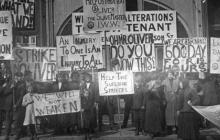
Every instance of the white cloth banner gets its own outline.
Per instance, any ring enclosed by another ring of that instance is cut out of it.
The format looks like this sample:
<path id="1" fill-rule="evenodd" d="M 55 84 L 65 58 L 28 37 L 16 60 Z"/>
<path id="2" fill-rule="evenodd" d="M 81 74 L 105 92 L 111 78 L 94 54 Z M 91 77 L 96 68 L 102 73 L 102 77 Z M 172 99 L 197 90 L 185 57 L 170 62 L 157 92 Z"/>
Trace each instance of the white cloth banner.
<path id="1" fill-rule="evenodd" d="M 34 30 L 35 28 L 35 20 L 36 4 L 35 0 L 1 0 L 0 3 L 0 10 L 11 11 L 13 19 L 13 26 L 19 31 L 30 30 Z"/>
<path id="2" fill-rule="evenodd" d="M 83 0 L 84 24 L 84 30 L 87 31 L 96 31 L 116 29 L 123 27 L 125 24 L 126 19 L 125 14 L 126 8 L 125 4 L 125 0 L 94 0 Z"/>
<path id="3" fill-rule="evenodd" d="M 80 70 L 84 70 L 99 69 L 103 68 L 102 51 L 102 46 L 100 42 L 100 34 L 89 34 L 85 35 L 65 36 L 57 36 L 56 40 L 57 42 L 57 59 L 58 69 L 62 71 Z"/>
<path id="4" fill-rule="evenodd" d="M 0 27 L 0 60 L 11 60 L 13 59 L 12 54 L 13 47 L 12 40 L 13 39 L 12 34 L 12 21 L 11 12 L 9 11 L 0 11 L 0 20 L 1 18 Z"/>
<path id="5" fill-rule="evenodd" d="M 210 46 L 211 44 L 210 53 L 210 73 L 216 74 L 220 74 L 220 38 L 216 38 L 212 37 L 210 39 L 211 43 Z"/>
<path id="6" fill-rule="evenodd" d="M 205 118 L 220 128 L 220 105 L 216 105 L 214 106 L 193 106 L 191 107 Z"/>
<path id="7" fill-rule="evenodd" d="M 49 115 L 62 114 L 79 112 L 81 110 L 80 91 L 78 90 L 74 90 L 70 91 L 67 91 L 51 93 L 37 94 L 33 94 L 34 106 L 35 116 L 42 116 Z"/>
<path id="8" fill-rule="evenodd" d="M 99 92 L 100 96 L 106 96 L 119 95 L 134 94 L 134 87 L 133 76 L 133 72 L 129 71 L 108 71 L 106 72 L 99 72 L 98 74 L 99 88 Z"/>
<path id="9" fill-rule="evenodd" d="M 208 39 L 200 37 L 202 38 L 180 38 L 167 40 L 164 47 L 164 70 L 166 71 L 172 69 L 175 71 L 186 72 L 207 72 L 207 67 L 208 69 L 207 62 L 207 40 Z"/>
<path id="10" fill-rule="evenodd" d="M 149 71 L 147 72 L 155 71 L 156 69 L 156 64 L 155 49 L 153 41 L 153 36 L 152 34 L 142 33 L 126 33 L 112 32 L 111 34 L 107 36 L 109 44 L 110 44 L 110 50 L 112 58 L 117 58 L 119 61 L 119 66 L 120 70 L 130 70 L 134 72 L 144 72 Z"/>
<path id="11" fill-rule="evenodd" d="M 15 72 L 20 72 L 24 73 L 24 71 L 28 70 L 32 72 L 32 78 L 37 81 L 55 81 L 56 79 L 56 48 L 54 47 L 16 47 L 14 50 L 14 56 L 15 60 L 12 63 L 14 73 Z"/>

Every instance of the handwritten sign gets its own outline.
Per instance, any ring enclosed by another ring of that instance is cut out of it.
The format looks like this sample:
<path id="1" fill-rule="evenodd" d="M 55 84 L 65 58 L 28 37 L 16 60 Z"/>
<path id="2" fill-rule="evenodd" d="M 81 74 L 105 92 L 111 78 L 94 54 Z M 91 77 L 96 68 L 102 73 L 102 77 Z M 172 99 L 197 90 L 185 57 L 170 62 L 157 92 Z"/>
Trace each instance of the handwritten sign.
<path id="1" fill-rule="evenodd" d="M 219 74 L 220 74 L 220 38 L 213 38 L 213 37 L 209 40 L 211 40 L 210 57 L 210 73 Z"/>
<path id="2" fill-rule="evenodd" d="M 128 32 L 137 33 L 152 33 L 153 35 L 154 44 L 155 43 L 164 43 L 164 39 L 165 40 L 172 38 L 176 38 L 177 36 L 176 17 L 176 12 L 174 11 L 169 11 L 165 10 L 167 11 L 137 11 L 127 12 L 126 17 L 127 21 L 126 22 L 126 29 Z"/>
<path id="3" fill-rule="evenodd" d="M 123 27 L 125 24 L 126 19 L 125 14 L 126 8 L 125 4 L 125 0 L 105 0 L 101 1 L 87 0 L 83 0 L 84 21 L 84 30 L 87 31 L 91 31 L 91 30 L 95 31 L 117 29 Z"/>
<path id="4" fill-rule="evenodd" d="M 115 32 L 110 34 L 107 39 L 110 44 L 111 54 L 112 58 L 117 58 L 119 61 L 119 66 L 120 70 L 130 70 L 134 72 L 156 71 L 156 65 L 155 50 L 152 38 L 153 36 L 152 34 L 140 33 L 135 33 L 137 34 L 131 33 L 121 33 Z"/>
<path id="5" fill-rule="evenodd" d="M 72 33 L 73 35 L 78 34 L 83 34 L 84 33 L 83 28 L 83 13 L 72 13 Z"/>
<path id="6" fill-rule="evenodd" d="M 80 93 L 79 90 L 73 90 L 71 91 L 57 92 L 53 93 L 35 94 L 33 96 L 34 104 L 34 108 L 35 116 L 42 116 L 59 114 L 72 113 L 79 112 L 81 109 Z"/>
<path id="7" fill-rule="evenodd" d="M 205 38 L 180 38 L 176 39 L 173 39 L 169 40 L 165 43 L 164 52 L 164 70 L 166 71 L 170 69 L 172 69 L 176 71 L 187 72 L 207 72 L 207 39 Z"/>
<path id="8" fill-rule="evenodd" d="M 56 40 L 57 42 L 58 65 L 58 69 L 66 71 L 71 70 L 84 70 L 95 69 L 99 69 L 103 67 L 102 56 L 102 47 L 100 41 L 100 35 L 98 34 L 90 34 L 89 35 L 85 35 L 65 36 L 57 36 Z"/>
<path id="9" fill-rule="evenodd" d="M 123 32 L 138 33 L 152 33 L 154 42 L 155 43 L 163 44 L 165 40 L 175 38 L 177 37 L 176 16 L 176 11 L 169 11 L 165 10 L 167 11 L 129 11 L 125 13 L 126 17 L 126 25 L 121 29 L 120 30 L 123 34 Z M 72 24 L 73 34 L 84 34 L 83 27 L 83 20 L 84 14 L 82 13 L 73 13 L 72 18 Z M 112 32 L 108 33 L 111 34 L 111 33 Z"/>
<path id="10" fill-rule="evenodd" d="M 30 70 L 32 73 L 33 79 L 37 81 L 55 81 L 56 79 L 56 48 L 54 47 L 23 47 L 21 48 L 16 48 L 14 51 L 15 62 L 14 60 L 13 63 L 13 70 L 16 72 L 20 72 L 24 73 L 25 70 Z"/>
<path id="11" fill-rule="evenodd" d="M 15 28 L 25 30 L 23 29 L 33 30 L 35 27 L 35 0 L 1 0 L 0 3 L 0 8 L 1 12 L 3 10 L 8 11 L 12 11 L 12 14 L 13 24 Z"/>
<path id="12" fill-rule="evenodd" d="M 0 60 L 10 60 L 14 59 L 12 57 L 12 47 L 13 49 L 12 40 L 12 20 L 10 11 L 0 11 Z"/>
<path id="13" fill-rule="evenodd" d="M 133 73 L 130 71 L 109 71 L 105 72 L 99 72 L 98 74 L 99 88 L 99 92 L 100 96 L 106 96 L 119 95 L 134 94 L 134 90 Z"/>

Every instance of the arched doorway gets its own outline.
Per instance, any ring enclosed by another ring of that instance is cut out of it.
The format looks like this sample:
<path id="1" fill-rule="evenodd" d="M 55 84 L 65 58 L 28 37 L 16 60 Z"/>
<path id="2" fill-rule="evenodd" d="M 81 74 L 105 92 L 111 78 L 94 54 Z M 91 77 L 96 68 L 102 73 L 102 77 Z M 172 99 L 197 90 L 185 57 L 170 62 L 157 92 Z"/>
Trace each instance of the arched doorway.
<path id="1" fill-rule="evenodd" d="M 170 7 L 159 1 L 155 0 L 143 0 L 142 6 L 145 11 L 160 10 L 175 10 Z M 177 37 L 182 38 L 191 36 L 187 24 L 180 14 L 178 12 L 177 15 Z M 71 35 L 72 33 L 72 13 L 70 13 L 70 14 L 63 23 L 60 27 L 57 33 L 57 36 L 66 35 Z M 163 47 L 162 45 L 158 45 L 157 47 L 156 45 L 156 56 L 158 61 L 157 62 L 157 67 L 158 69 L 162 69 L 163 65 Z M 75 12 L 83 12 L 83 7 L 81 7 L 76 10 L 72 11 Z M 127 6 L 127 11 L 131 11 L 128 8 Z M 134 9 L 133 7 L 132 11 Z"/>
<path id="2" fill-rule="evenodd" d="M 150 0 L 146 1 L 143 1 L 143 9 L 146 11 L 159 10 L 157 11 L 164 10 L 176 10 L 174 9 L 173 9 L 170 7 L 156 0 Z M 187 25 L 185 21 L 179 13 L 177 13 L 177 37 L 181 38 L 185 37 L 189 37 L 189 33 L 190 34 L 188 27 L 187 29 Z"/>
<path id="3" fill-rule="evenodd" d="M 57 33 L 57 36 L 66 35 L 72 35 L 72 13 L 70 13 L 70 14 L 62 24 L 59 29 Z M 75 12 L 83 12 L 83 7 L 82 7 L 78 8 L 79 9 L 72 11 Z"/>
<path id="4" fill-rule="evenodd" d="M 153 1 L 149 0 L 151 1 L 144 1 L 143 4 L 143 9 L 147 11 L 156 10 L 175 10 L 168 6 L 158 1 Z M 181 15 L 177 13 L 177 36 L 180 37 L 188 37 L 190 33 L 188 30 L 187 25 L 185 21 L 181 16 Z M 62 35 L 71 35 L 72 33 L 72 17 L 71 19 L 72 13 L 70 13 L 70 14 L 63 23 L 60 27 L 57 33 L 57 36 Z M 73 11 L 74 12 L 83 12 L 83 7 L 79 7 L 79 8 Z"/>

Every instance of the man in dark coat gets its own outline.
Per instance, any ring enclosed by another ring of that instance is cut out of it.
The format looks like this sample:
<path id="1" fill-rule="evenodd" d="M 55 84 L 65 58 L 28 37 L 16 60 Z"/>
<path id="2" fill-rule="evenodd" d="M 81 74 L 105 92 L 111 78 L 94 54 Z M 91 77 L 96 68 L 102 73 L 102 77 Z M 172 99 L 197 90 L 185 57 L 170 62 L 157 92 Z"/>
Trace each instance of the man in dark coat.
<path id="1" fill-rule="evenodd" d="M 4 90 L 3 94 L 4 93 L 5 102 L 4 107 L 3 105 L 5 112 L 6 110 L 6 126 L 5 130 L 6 130 L 5 140 L 9 139 L 9 137 L 11 130 L 11 125 L 13 121 L 13 109 L 14 97 L 15 97 L 13 93 L 14 92 L 13 88 L 16 81 L 17 83 L 19 79 L 19 82 L 23 75 L 21 72 L 16 72 L 18 73 L 15 73 L 15 79 L 14 81 L 10 80 L 11 81 L 7 81 L 7 85 L 5 86 Z"/>
<path id="2" fill-rule="evenodd" d="M 122 128 L 126 128 L 127 126 L 128 121 L 132 106 L 132 102 L 133 98 L 132 95 L 125 95 L 124 98 L 125 105 L 124 114 L 124 118 L 122 126 Z"/>
<path id="3" fill-rule="evenodd" d="M 11 73 L 9 69 L 7 69 L 6 65 L 3 61 L 0 65 L 0 135 L 1 133 L 1 128 L 3 121 L 4 117 L 3 119 L 4 114 L 3 116 L 5 110 L 4 108 L 5 102 L 6 104 L 5 99 L 3 94 L 6 85 L 9 80 L 11 77 Z"/>
<path id="4" fill-rule="evenodd" d="M 23 96 L 26 94 L 26 88 L 25 81 L 22 80 L 22 75 L 20 74 L 16 74 L 15 79 L 14 85 L 13 83 L 11 86 L 11 88 L 14 88 L 14 105 L 13 105 L 15 120 L 15 139 L 18 140 L 21 136 L 22 131 L 23 129 L 23 125 L 25 114 L 25 109 L 22 105 Z"/>
<path id="5" fill-rule="evenodd" d="M 183 140 L 197 140 L 199 139 L 199 135 L 198 120 L 196 112 L 193 110 L 191 106 L 194 105 L 199 105 L 200 101 L 200 99 L 198 95 L 195 90 L 191 88 L 189 84 L 189 80 L 187 78 L 182 80 L 181 92 L 179 96 L 178 97 L 177 109 L 178 119 L 178 138 L 182 139 Z"/>
<path id="6" fill-rule="evenodd" d="M 58 114 L 60 115 L 55 115 L 51 116 L 51 119 L 55 121 L 56 121 L 55 128 L 55 134 L 62 134 L 67 133 L 68 126 L 65 124 L 67 124 L 66 121 L 67 123 L 66 117 L 67 119 L 66 114 Z M 57 81 L 54 83 L 53 83 L 51 92 L 56 92 L 69 91 L 69 85 L 67 80 L 65 79 L 63 74 L 61 73 L 60 72 L 57 76 Z"/>
<path id="7" fill-rule="evenodd" d="M 81 123 L 80 114 L 81 116 L 80 112 L 75 113 L 67 114 L 67 117 L 69 121 L 68 122 L 68 133 L 78 133 L 80 128 L 81 128 L 80 121 Z M 75 71 L 71 73 L 71 82 L 69 82 L 69 90 L 80 90 L 80 74 L 77 72 Z"/>
<path id="8" fill-rule="evenodd" d="M 6 85 L 7 87 L 7 82 L 3 83 L 5 84 L 0 85 L 0 135 L 1 133 L 3 122 L 3 114 L 5 110 L 5 102 L 6 104 L 5 100 L 5 96 L 4 92 Z"/>
<path id="9" fill-rule="evenodd" d="M 81 101 L 83 113 L 83 120 L 85 132 L 86 133 L 85 137 L 86 139 L 89 138 L 90 133 L 93 133 L 95 128 L 97 127 L 96 110 L 95 102 L 96 100 L 96 89 L 95 85 L 91 82 L 92 78 L 91 75 L 87 73 L 83 73 L 83 78 L 81 84 L 81 88 L 80 92 L 81 96 Z"/>
<path id="10" fill-rule="evenodd" d="M 136 128 L 135 135 L 139 135 L 139 132 L 143 130 L 143 121 L 144 117 L 143 119 L 144 109 L 143 111 L 144 107 L 143 104 L 144 94 L 144 90 L 141 84 L 141 76 L 142 78 L 141 74 L 137 73 L 138 74 L 135 74 L 134 80 L 135 84 L 134 82 L 134 88 L 133 103 L 132 107 L 134 116 L 134 123 Z"/>

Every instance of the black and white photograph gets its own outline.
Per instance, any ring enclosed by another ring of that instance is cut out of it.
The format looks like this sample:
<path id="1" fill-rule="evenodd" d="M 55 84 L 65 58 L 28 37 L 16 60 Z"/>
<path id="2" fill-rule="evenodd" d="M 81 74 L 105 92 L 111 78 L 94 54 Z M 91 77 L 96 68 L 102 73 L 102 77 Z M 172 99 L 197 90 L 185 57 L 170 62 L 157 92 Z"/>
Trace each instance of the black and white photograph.
<path id="1" fill-rule="evenodd" d="M 0 140 L 220 140 L 220 0 L 0 0 Z"/>

